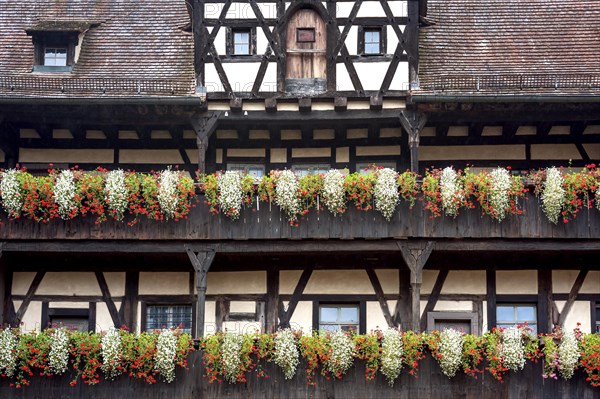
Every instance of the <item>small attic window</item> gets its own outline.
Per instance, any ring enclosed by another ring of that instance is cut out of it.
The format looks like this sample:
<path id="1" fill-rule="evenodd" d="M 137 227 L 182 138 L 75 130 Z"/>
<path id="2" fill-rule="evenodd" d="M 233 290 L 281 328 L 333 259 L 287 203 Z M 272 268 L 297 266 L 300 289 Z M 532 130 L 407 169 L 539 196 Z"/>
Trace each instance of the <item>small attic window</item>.
<path id="1" fill-rule="evenodd" d="M 75 49 L 79 42 L 79 35 L 90 27 L 90 24 L 79 22 L 66 22 L 46 21 L 40 23 L 26 30 L 27 34 L 31 36 L 34 46 L 34 59 L 33 72 L 70 72 L 75 62 Z"/>

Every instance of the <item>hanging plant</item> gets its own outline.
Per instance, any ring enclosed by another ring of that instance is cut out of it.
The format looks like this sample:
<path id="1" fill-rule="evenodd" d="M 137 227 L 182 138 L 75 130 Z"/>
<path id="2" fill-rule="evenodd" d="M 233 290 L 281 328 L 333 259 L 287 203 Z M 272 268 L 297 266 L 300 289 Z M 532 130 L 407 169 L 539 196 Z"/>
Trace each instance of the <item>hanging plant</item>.
<path id="1" fill-rule="evenodd" d="M 388 329 L 383 332 L 381 347 L 381 372 L 386 378 L 390 386 L 392 386 L 399 375 L 403 366 L 402 364 L 403 348 L 402 336 L 401 332 L 396 329 Z"/>
<path id="2" fill-rule="evenodd" d="M 464 190 L 459 180 L 459 177 L 456 171 L 451 167 L 447 167 L 442 170 L 439 182 L 442 208 L 445 214 L 449 216 L 455 217 L 459 214 L 459 210 L 462 204 L 464 197 Z"/>
<path id="3" fill-rule="evenodd" d="M 574 332 L 569 331 L 564 334 L 558 347 L 559 371 L 561 375 L 564 379 L 568 379 L 572 378 L 575 370 L 579 361 L 580 354 L 578 341 Z"/>
<path id="4" fill-rule="evenodd" d="M 388 168 L 384 168 L 377 171 L 377 178 L 374 189 L 375 208 L 380 212 L 388 222 L 391 218 L 396 208 L 399 199 L 399 195 L 397 183 L 397 173 L 393 170 Z"/>
<path id="5" fill-rule="evenodd" d="M 16 366 L 18 353 L 17 352 L 17 348 L 19 340 L 14 330 L 10 328 L 7 328 L 0 331 L 0 373 L 8 377 L 12 377 L 14 375 Z"/>
<path id="6" fill-rule="evenodd" d="M 340 170 L 333 169 L 327 172 L 323 178 L 323 188 L 322 192 L 323 200 L 329 211 L 335 216 L 344 213 L 346 210 L 346 202 L 344 185 L 345 181 L 345 176 Z"/>
<path id="7" fill-rule="evenodd" d="M 440 334 L 439 350 L 437 356 L 437 360 L 443 373 L 448 377 L 454 377 L 460 368 L 462 363 L 463 343 L 463 334 L 455 329 L 445 329 Z"/>
<path id="8" fill-rule="evenodd" d="M 331 333 L 330 338 L 330 354 L 325 363 L 326 370 L 337 378 L 341 378 L 352 365 L 353 363 L 353 354 L 354 346 L 348 334 L 342 331 L 336 331 Z"/>
<path id="9" fill-rule="evenodd" d="M 273 359 L 275 363 L 281 368 L 284 373 L 285 379 L 292 379 L 296 372 L 297 367 L 299 363 L 299 352 L 296 343 L 295 337 L 291 329 L 285 329 L 283 330 L 279 330 L 276 335 L 274 340 L 275 344 L 275 354 Z"/>
<path id="10" fill-rule="evenodd" d="M 129 191 L 126 184 L 124 171 L 120 169 L 108 172 L 104 189 L 107 207 L 109 211 L 115 219 L 119 221 L 123 220 L 124 216 L 129 204 Z"/>
<path id="11" fill-rule="evenodd" d="M 177 172 L 173 171 L 169 168 L 159 173 L 158 184 L 158 192 L 157 199 L 160 206 L 160 209 L 165 216 L 167 220 L 175 218 L 175 213 L 178 207 L 179 200 L 177 191 L 178 177 Z"/>
<path id="12" fill-rule="evenodd" d="M 63 220 L 68 220 L 72 218 L 76 215 L 77 211 L 75 200 L 75 192 L 76 186 L 73 172 L 70 170 L 64 170 L 57 176 L 54 188 L 54 195 L 55 201 L 58 206 L 58 213 Z"/>
<path id="13" fill-rule="evenodd" d="M 19 181 L 19 177 L 22 172 L 20 169 L 10 169 L 0 173 L 0 197 L 2 200 L 2 206 L 11 218 L 19 218 L 22 212 L 24 201 L 24 194 L 21 189 L 21 184 Z"/>
<path id="14" fill-rule="evenodd" d="M 67 332 L 64 328 L 59 328 L 54 331 L 50 345 L 49 360 L 49 369 L 54 374 L 62 374 L 67 371 L 69 356 L 69 338 Z"/>
<path id="15" fill-rule="evenodd" d="M 504 360 L 505 365 L 507 369 L 515 371 L 522 370 L 525 364 L 525 346 L 521 334 L 521 329 L 517 327 L 511 327 L 504 330 L 502 336 L 502 343 L 500 351 L 500 354 Z"/>
<path id="16" fill-rule="evenodd" d="M 564 180 L 559 169 L 554 167 L 546 169 L 546 179 L 543 186 L 543 190 L 541 195 L 542 207 L 549 220 L 553 223 L 557 224 L 565 199 L 565 191 L 563 187 Z"/>
<path id="17" fill-rule="evenodd" d="M 119 330 L 112 328 L 102 337 L 101 342 L 102 365 L 101 368 L 107 379 L 114 379 L 123 372 L 121 365 L 121 338 Z"/>
<path id="18" fill-rule="evenodd" d="M 166 383 L 171 383 L 175 378 L 175 360 L 177 349 L 177 338 L 172 329 L 163 329 L 158 336 L 156 346 L 156 352 L 154 356 L 155 368 L 162 377 Z"/>
<path id="19" fill-rule="evenodd" d="M 243 195 L 240 172 L 234 171 L 227 171 L 217 176 L 218 194 L 219 192 L 218 201 L 222 213 L 229 217 L 230 219 L 234 220 L 239 218 L 242 202 Z"/>
<path id="20" fill-rule="evenodd" d="M 299 184 L 298 179 L 292 171 L 288 170 L 284 170 L 276 175 L 275 201 L 287 217 L 290 224 L 296 223 L 301 210 L 301 205 L 299 195 Z"/>

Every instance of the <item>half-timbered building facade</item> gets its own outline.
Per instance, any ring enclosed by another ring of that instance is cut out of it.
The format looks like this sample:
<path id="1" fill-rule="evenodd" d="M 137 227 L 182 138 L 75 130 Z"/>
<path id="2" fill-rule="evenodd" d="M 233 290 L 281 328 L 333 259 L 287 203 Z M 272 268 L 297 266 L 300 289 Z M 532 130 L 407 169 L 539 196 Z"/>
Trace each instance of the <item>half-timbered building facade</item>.
<path id="1" fill-rule="evenodd" d="M 486 168 L 511 166 L 515 172 L 554 165 L 578 167 L 600 161 L 600 48 L 596 24 L 600 17 L 600 7 L 592 1 L 368 0 L 278 0 L 32 1 L 0 0 L 0 148 L 0 165 L 6 169 L 20 165 L 41 174 L 52 164 L 56 168 L 157 170 L 176 165 L 190 174 L 235 169 L 260 176 L 274 169 L 290 169 L 301 175 L 346 168 L 352 173 L 373 164 L 423 173 L 428 166 Z M 97 225 L 85 218 L 43 224 L 1 216 L 2 322 L 31 330 L 62 321 L 99 331 L 124 324 L 137 331 L 181 324 L 198 336 L 217 331 L 271 330 L 284 325 L 300 329 L 349 328 L 361 332 L 392 326 L 422 330 L 454 326 L 474 333 L 526 322 L 539 332 L 549 332 L 555 324 L 595 331 L 600 324 L 600 213 L 592 208 L 564 226 L 550 223 L 531 194 L 523 215 L 498 223 L 471 210 L 455 218 L 430 218 L 420 202 L 411 210 L 402 203 L 389 222 L 376 212 L 349 211 L 341 216 L 311 212 L 292 227 L 275 205 L 245 210 L 237 222 L 210 213 L 202 202 L 180 222 L 141 221 L 132 228 L 114 220 Z M 559 30 L 553 17 L 562 14 Z"/>

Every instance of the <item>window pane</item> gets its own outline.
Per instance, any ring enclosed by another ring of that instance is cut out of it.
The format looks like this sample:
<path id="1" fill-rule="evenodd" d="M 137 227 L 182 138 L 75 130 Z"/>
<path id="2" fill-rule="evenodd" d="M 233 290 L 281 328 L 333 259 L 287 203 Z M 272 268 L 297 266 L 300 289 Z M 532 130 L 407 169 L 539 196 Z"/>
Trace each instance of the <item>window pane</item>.
<path id="1" fill-rule="evenodd" d="M 338 314 L 338 310 L 337 308 L 327 307 L 321 307 L 320 314 L 320 321 L 323 322 L 337 322 Z"/>
<path id="2" fill-rule="evenodd" d="M 175 306 L 163 305 L 157 306 L 147 306 L 146 329 L 148 331 L 165 328 L 180 328 L 186 332 L 191 333 L 192 311 L 192 307 L 189 305 L 179 305 Z"/>
<path id="3" fill-rule="evenodd" d="M 520 322 L 529 321 L 529 322 L 537 320 L 536 319 L 535 310 L 535 306 L 520 305 L 518 306 L 517 307 L 517 321 Z"/>
<path id="4" fill-rule="evenodd" d="M 340 326 L 338 325 L 320 325 L 319 330 L 332 331 L 340 331 Z"/>
<path id="5" fill-rule="evenodd" d="M 377 43 L 365 43 L 365 54 L 376 54 L 380 53 L 379 46 L 379 44 Z"/>
<path id="6" fill-rule="evenodd" d="M 497 309 L 497 319 L 500 323 L 500 321 L 505 322 L 515 322 L 514 307 L 512 306 L 498 306 Z M 500 324 L 497 325 L 500 326 Z"/>
<path id="7" fill-rule="evenodd" d="M 89 321 L 87 317 L 67 317 L 55 316 L 50 318 L 50 322 L 52 327 L 63 327 L 70 330 L 83 332 L 87 332 L 89 328 Z"/>
<path id="8" fill-rule="evenodd" d="M 358 323 L 358 309 L 354 307 L 341 307 L 340 312 L 340 322 L 351 322 Z"/>

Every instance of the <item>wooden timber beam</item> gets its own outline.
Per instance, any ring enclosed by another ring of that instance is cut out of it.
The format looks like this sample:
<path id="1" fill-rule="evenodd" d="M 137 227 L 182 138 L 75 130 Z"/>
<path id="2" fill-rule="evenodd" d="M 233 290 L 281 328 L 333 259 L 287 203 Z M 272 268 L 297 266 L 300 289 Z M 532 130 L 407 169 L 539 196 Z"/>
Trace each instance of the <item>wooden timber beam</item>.
<path id="1" fill-rule="evenodd" d="M 410 278 L 412 299 L 411 300 L 411 312 L 412 328 L 415 332 L 420 330 L 420 291 L 422 283 L 422 271 L 433 249 L 435 244 L 432 240 L 428 242 L 424 243 L 403 244 L 397 243 L 403 259 L 411 272 L 411 276 Z"/>
<path id="2" fill-rule="evenodd" d="M 267 295 L 266 306 L 265 329 L 266 332 L 275 332 L 279 325 L 279 317 L 278 313 L 280 300 L 279 299 L 280 273 L 276 268 L 271 267 L 267 271 Z"/>
<path id="3" fill-rule="evenodd" d="M 125 325 L 132 331 L 137 331 L 137 314 L 139 290 L 139 272 L 135 271 L 127 271 L 125 278 L 125 298 L 121 306 L 121 319 Z"/>
<path id="4" fill-rule="evenodd" d="M 284 310 L 282 301 L 280 300 L 279 304 L 280 326 L 282 328 L 289 328 L 291 318 L 303 293 L 312 274 L 313 269 L 305 269 L 302 273 L 288 304 L 287 310 Z"/>
<path id="5" fill-rule="evenodd" d="M 376 296 L 385 319 L 387 323 L 389 328 L 396 327 L 394 320 L 391 315 L 382 287 L 378 278 L 374 270 L 369 268 L 370 269 L 366 269 L 367 274 L 375 292 Z"/>
<path id="6" fill-rule="evenodd" d="M 407 330 L 411 328 L 410 322 L 409 322 L 411 306 L 410 287 L 410 270 L 405 268 L 399 268 L 399 296 L 394 313 L 394 319 L 393 321 L 395 326 L 400 326 L 402 330 Z"/>
<path id="7" fill-rule="evenodd" d="M 120 316 L 112 297 L 103 272 L 94 272 L 101 291 L 102 297 L 107 307 L 115 328 L 120 328 L 123 324 Z"/>
<path id="8" fill-rule="evenodd" d="M 445 281 L 449 272 L 448 268 L 443 270 L 440 270 L 435 283 L 424 310 L 420 323 L 421 331 L 425 331 L 427 327 L 427 314 L 432 311 L 433 311 L 441 293 L 442 288 Z"/>
<path id="9" fill-rule="evenodd" d="M 496 270 L 486 270 L 486 287 L 487 309 L 487 316 L 488 324 L 487 329 L 490 330 L 494 327 L 496 327 L 496 319 L 497 321 L 496 312 Z"/>
<path id="10" fill-rule="evenodd" d="M 221 112 L 213 112 L 208 115 L 197 117 L 191 119 L 191 124 L 197 136 L 197 144 L 199 153 L 198 168 L 200 173 L 206 173 L 206 153 L 208 146 L 208 141 L 214 130 L 215 132 Z"/>
<path id="11" fill-rule="evenodd" d="M 22 302 L 15 316 L 12 324 L 16 326 L 19 325 L 23 317 L 27 310 L 29 305 L 39 286 L 42 280 L 45 275 L 45 271 L 40 271 L 36 273 L 36 274 L 27 292 L 25 297 Z"/>
<path id="12" fill-rule="evenodd" d="M 581 270 L 578 275 L 570 291 L 568 298 L 558 319 L 558 325 L 563 326 L 565 322 L 567 317 L 571 310 L 574 303 L 577 299 L 580 290 L 588 274 L 588 270 Z"/>
<path id="13" fill-rule="evenodd" d="M 425 114 L 412 110 L 404 110 L 400 112 L 400 123 L 408 135 L 408 141 L 410 149 L 411 165 L 411 171 L 418 173 L 419 169 L 418 149 L 420 138 L 420 133 L 427 121 L 427 117 Z"/>
<path id="14" fill-rule="evenodd" d="M 552 332 L 552 305 L 553 301 L 552 292 L 552 269 L 542 269 L 538 271 L 538 299 L 537 303 L 538 321 L 538 333 L 548 333 Z"/>
<path id="15" fill-rule="evenodd" d="M 194 252 L 189 246 L 185 246 L 186 252 L 194 268 L 196 276 L 196 282 L 197 296 L 195 328 L 194 337 L 199 338 L 203 337 L 204 333 L 205 311 L 206 311 L 205 307 L 207 284 L 207 274 L 214 260 L 216 253 L 214 249 L 206 251 Z"/>

